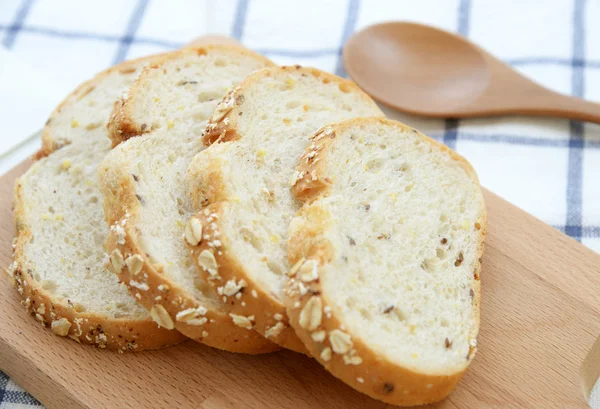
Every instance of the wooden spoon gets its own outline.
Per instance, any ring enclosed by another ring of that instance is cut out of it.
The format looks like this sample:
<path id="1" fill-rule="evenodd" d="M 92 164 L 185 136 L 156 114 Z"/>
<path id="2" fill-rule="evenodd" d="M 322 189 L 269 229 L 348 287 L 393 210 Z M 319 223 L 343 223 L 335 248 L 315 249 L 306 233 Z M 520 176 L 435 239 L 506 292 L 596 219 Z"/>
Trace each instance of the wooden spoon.
<path id="1" fill-rule="evenodd" d="M 343 55 L 346 70 L 355 82 L 376 100 L 405 112 L 430 117 L 458 118 L 513 114 L 560 117 L 600 123 L 600 105 L 551 91 L 523 76 L 501 61 L 462 37 L 433 27 L 414 23 L 394 22 L 371 26 L 356 34 L 345 45 Z"/>

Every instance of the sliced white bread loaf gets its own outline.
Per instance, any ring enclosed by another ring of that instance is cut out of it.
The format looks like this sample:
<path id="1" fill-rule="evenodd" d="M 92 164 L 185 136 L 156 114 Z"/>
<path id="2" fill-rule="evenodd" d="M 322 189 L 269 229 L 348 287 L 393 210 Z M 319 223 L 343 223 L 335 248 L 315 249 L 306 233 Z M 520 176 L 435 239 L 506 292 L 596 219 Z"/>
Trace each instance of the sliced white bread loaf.
<path id="1" fill-rule="evenodd" d="M 102 198 L 98 187 L 97 166 L 111 147 L 105 129 L 111 111 L 107 103 L 97 107 L 95 112 L 90 111 L 88 98 L 80 96 L 81 87 L 70 96 L 53 115 L 51 123 L 45 129 L 45 141 L 59 141 L 65 135 L 70 135 L 67 145 L 35 163 L 15 184 L 15 214 L 17 235 L 14 246 L 14 261 L 10 269 L 27 310 L 57 335 L 69 337 L 79 342 L 124 351 L 160 348 L 186 339 L 180 333 L 158 327 L 143 307 L 137 304 L 114 274 L 107 271 L 104 265 L 107 258 L 103 243 L 108 230 L 103 220 Z M 115 100 L 123 90 L 124 85 L 133 80 L 144 61 L 122 63 L 88 82 L 85 87 L 91 87 L 106 100 Z M 71 122 L 81 120 L 81 126 L 73 126 Z M 88 123 L 94 123 L 94 129 L 85 129 Z M 58 148 L 56 143 L 47 149 Z"/>
<path id="2" fill-rule="evenodd" d="M 485 205 L 476 174 L 468 162 L 453 151 L 401 123 L 379 118 L 361 118 L 329 126 L 317 132 L 300 160 L 297 170 L 300 176 L 293 189 L 295 196 L 305 204 L 290 224 L 289 254 L 291 264 L 295 264 L 286 289 L 285 303 L 293 327 L 312 355 L 334 375 L 363 393 L 395 405 L 417 405 L 441 400 L 452 391 L 474 356 L 479 323 L 480 286 L 479 278 L 486 225 Z"/>
<path id="3" fill-rule="evenodd" d="M 194 158 L 188 172 L 192 196 L 199 213 L 190 221 L 202 227 L 204 234 L 198 245 L 190 246 L 199 270 L 216 289 L 234 317 L 282 346 L 297 351 L 306 351 L 288 323 L 282 299 L 289 264 L 287 258 L 287 226 L 300 205 L 290 194 L 290 178 L 295 176 L 295 165 L 312 134 L 323 125 L 348 118 L 381 114 L 376 104 L 353 83 L 318 70 L 298 67 L 267 68 L 252 75 L 221 102 L 210 119 L 204 142 L 214 144 Z"/>
<path id="4" fill-rule="evenodd" d="M 81 139 L 87 140 L 91 139 L 106 138 L 106 125 L 116 100 L 120 95 L 116 91 L 123 92 L 139 74 L 139 68 L 151 60 L 147 58 L 132 60 L 112 67 L 97 75 L 92 79 L 83 83 L 63 100 L 61 104 L 52 112 L 42 131 L 42 148 L 37 157 L 42 157 L 47 155 L 61 147 Z"/>
<path id="5" fill-rule="evenodd" d="M 147 68 L 115 107 L 115 113 L 109 126 L 112 140 L 117 142 L 140 133 L 146 133 L 121 143 L 107 156 L 99 169 L 107 219 L 111 225 L 112 234 L 107 241 L 107 249 L 115 260 L 137 259 L 141 263 L 133 265 L 118 263 L 116 270 L 121 279 L 161 325 L 168 328 L 176 328 L 189 337 L 208 345 L 233 352 L 256 353 L 271 352 L 279 347 L 247 327 L 237 325 L 225 310 L 212 289 L 196 272 L 183 237 L 202 233 L 195 230 L 187 232 L 184 226 L 191 214 L 191 203 L 185 181 L 186 170 L 194 155 L 204 148 L 201 136 L 208 118 L 223 95 L 250 73 L 271 64 L 268 60 L 251 52 L 234 47 L 213 46 L 178 51 L 162 58 Z"/>

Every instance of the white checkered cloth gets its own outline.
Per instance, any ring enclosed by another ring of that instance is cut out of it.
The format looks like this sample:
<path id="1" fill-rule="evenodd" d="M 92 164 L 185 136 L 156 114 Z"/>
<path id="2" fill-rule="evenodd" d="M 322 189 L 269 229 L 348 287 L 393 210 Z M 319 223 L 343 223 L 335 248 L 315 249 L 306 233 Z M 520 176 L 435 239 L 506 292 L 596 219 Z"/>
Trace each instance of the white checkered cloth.
<path id="1" fill-rule="evenodd" d="M 227 0 L 218 2 L 187 0 L 108 0 L 98 1 L 68 0 L 1 0 L 0 5 L 0 43 L 23 63 L 43 71 L 58 100 L 71 89 L 97 72 L 125 59 L 177 48 L 196 36 L 209 33 L 229 34 L 278 63 L 312 66 L 341 75 L 346 75 L 340 59 L 341 46 L 353 32 L 373 23 L 392 20 L 408 20 L 426 23 L 465 35 L 524 74 L 556 91 L 600 101 L 600 0 L 368 0 L 304 0 L 295 2 L 276 0 Z M 400 115 L 402 120 L 455 149 L 473 164 L 484 186 L 595 250 L 600 252 L 600 126 L 565 120 L 517 117 L 462 120 L 432 120 Z M 40 405 L 0 372 L 0 409 Z M 34 151 L 40 140 L 35 138 L 11 150 L 10 157 L 15 163 Z M 0 93 L 1 102 L 29 115 L 33 108 L 15 103 L 15 96 Z M 34 104 L 44 92 L 38 89 L 26 96 Z M 6 132 L 0 138 L 0 148 L 12 142 Z M 16 123 L 15 114 L 3 119 L 0 111 L 1 123 Z M 37 129 L 44 123 L 41 118 L 39 123 L 30 120 Z M 597 390 L 594 405 L 600 406 Z M 2 56 L 0 52 L 0 76 L 2 72 Z"/>

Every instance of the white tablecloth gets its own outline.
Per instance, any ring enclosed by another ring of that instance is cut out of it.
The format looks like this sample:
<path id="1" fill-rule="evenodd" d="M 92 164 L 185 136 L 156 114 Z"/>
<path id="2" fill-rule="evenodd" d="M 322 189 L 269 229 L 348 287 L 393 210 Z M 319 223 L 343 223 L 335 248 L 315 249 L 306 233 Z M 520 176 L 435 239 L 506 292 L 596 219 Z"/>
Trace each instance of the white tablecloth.
<path id="1" fill-rule="evenodd" d="M 94 1 L 72 0 L 0 0 L 0 57 L 0 174 L 35 151 L 39 145 L 38 137 L 26 139 L 42 125 L 51 109 L 71 89 L 97 72 L 121 60 L 180 47 L 194 37 L 208 33 L 229 34 L 281 64 L 309 65 L 345 76 L 339 48 L 353 32 L 373 23 L 390 20 L 409 20 L 426 23 L 467 36 L 526 75 L 554 90 L 593 100 L 600 99 L 600 0 L 305 0 L 301 1 L 257 0 L 194 1 L 190 0 L 112 0 Z M 457 150 L 473 164 L 484 186 L 595 250 L 600 252 L 600 126 L 559 119 L 512 117 L 464 120 L 432 120 L 403 116 L 404 121 Z M 0 374 L 0 408 L 22 407 L 37 403 L 5 376 Z"/>

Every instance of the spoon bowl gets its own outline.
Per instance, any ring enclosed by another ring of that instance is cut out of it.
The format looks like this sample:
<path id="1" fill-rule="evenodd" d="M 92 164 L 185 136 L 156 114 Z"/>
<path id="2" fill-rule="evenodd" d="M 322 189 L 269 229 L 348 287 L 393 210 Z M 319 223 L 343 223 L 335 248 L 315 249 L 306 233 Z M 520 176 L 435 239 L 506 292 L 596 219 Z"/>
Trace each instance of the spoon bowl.
<path id="1" fill-rule="evenodd" d="M 514 114 L 564 117 L 600 123 L 600 105 L 551 91 L 523 76 L 504 63 L 463 37 L 426 25 L 404 22 L 391 22 L 371 26 L 355 34 L 344 47 L 343 56 L 346 69 L 353 80 L 376 100 L 404 112 L 430 117 L 458 118 Z"/>

